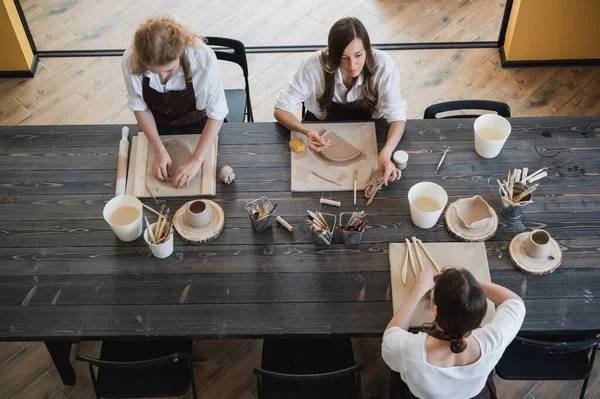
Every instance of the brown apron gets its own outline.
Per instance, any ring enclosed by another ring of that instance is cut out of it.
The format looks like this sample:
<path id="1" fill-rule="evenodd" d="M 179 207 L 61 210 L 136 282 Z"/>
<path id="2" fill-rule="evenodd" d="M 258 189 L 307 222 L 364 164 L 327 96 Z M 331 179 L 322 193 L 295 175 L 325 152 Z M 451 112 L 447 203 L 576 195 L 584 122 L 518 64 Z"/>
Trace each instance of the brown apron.
<path id="1" fill-rule="evenodd" d="M 196 100 L 192 82 L 186 81 L 186 86 L 185 90 L 175 91 L 169 91 L 162 94 L 149 86 L 149 77 L 144 77 L 142 88 L 142 96 L 154 116 L 157 125 L 170 126 L 185 126 L 197 124 L 204 124 L 207 119 L 206 111 L 196 109 Z"/>
<path id="2" fill-rule="evenodd" d="M 368 111 L 357 106 L 355 102 L 344 104 L 340 104 L 333 101 L 326 113 L 326 117 L 322 121 L 365 121 L 372 120 L 372 114 Z M 310 122 L 321 121 L 311 111 L 306 111 L 302 121 Z"/>
<path id="3" fill-rule="evenodd" d="M 405 382 L 401 378 L 400 374 L 392 371 L 390 381 L 389 399 L 418 399 L 412 393 Z M 471 399 L 497 399 L 497 393 L 495 384 L 493 378 L 493 371 L 488 376 L 486 383 L 481 392 Z"/>

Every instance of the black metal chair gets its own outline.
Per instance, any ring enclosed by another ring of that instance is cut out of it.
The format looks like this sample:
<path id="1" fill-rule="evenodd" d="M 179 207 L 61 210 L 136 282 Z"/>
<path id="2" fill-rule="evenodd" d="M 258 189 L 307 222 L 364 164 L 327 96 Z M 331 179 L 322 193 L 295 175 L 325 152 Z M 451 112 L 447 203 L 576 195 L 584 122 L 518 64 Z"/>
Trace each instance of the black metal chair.
<path id="1" fill-rule="evenodd" d="M 536 337 L 539 339 L 533 339 L 517 336 L 506 350 L 495 369 L 498 376 L 506 380 L 584 380 L 580 398 L 584 397 L 590 374 L 592 370 L 597 349 L 600 343 L 600 338 L 588 339 L 581 336 L 569 336 Z M 565 342 L 566 337 L 574 340 Z M 589 353 L 591 348 L 591 357 Z"/>
<path id="2" fill-rule="evenodd" d="M 464 118 L 475 118 L 481 115 L 469 115 L 461 114 L 438 118 L 437 114 L 450 111 L 469 110 L 477 109 L 478 110 L 494 111 L 499 115 L 505 117 L 511 117 L 510 107 L 506 103 L 494 101 L 482 100 L 461 100 L 459 101 L 452 101 L 435 104 L 430 106 L 425 110 L 424 119 Z"/>
<path id="3" fill-rule="evenodd" d="M 360 372 L 364 366 L 355 363 L 351 339 L 268 339 L 263 341 L 261 368 L 256 368 L 258 399 L 303 399 L 307 398 L 316 399 L 360 399 L 361 387 L 361 379 Z"/>
<path id="4" fill-rule="evenodd" d="M 239 65 L 243 72 L 245 83 L 245 89 L 226 89 L 225 93 L 229 110 L 227 117 L 227 122 L 244 122 L 245 115 L 248 122 L 254 122 L 251 103 L 248 75 L 249 76 L 245 47 L 243 43 L 237 40 L 219 37 L 206 37 L 208 44 L 215 52 L 217 59 L 235 63 Z"/>
<path id="5" fill-rule="evenodd" d="M 193 340 L 179 340 L 177 341 L 103 341 L 100 358 L 97 359 L 82 355 L 77 355 L 76 360 L 88 362 L 91 377 L 97 399 L 105 398 L 173 397 L 185 395 L 191 387 L 194 399 L 197 397 L 192 363 L 204 361 L 204 359 L 192 356 Z M 94 372 L 94 365 L 98 368 L 96 376 Z"/>

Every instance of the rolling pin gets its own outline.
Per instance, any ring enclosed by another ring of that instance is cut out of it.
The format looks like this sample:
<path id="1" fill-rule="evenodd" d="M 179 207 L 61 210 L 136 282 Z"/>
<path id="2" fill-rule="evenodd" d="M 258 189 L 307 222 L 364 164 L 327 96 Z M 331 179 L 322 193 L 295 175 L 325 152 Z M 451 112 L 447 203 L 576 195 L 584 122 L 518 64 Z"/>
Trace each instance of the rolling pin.
<path id="1" fill-rule="evenodd" d="M 119 146 L 118 163 L 117 169 L 116 186 L 115 195 L 117 196 L 125 194 L 126 186 L 127 164 L 128 156 L 128 149 L 129 145 L 128 138 L 129 131 L 128 127 L 123 127 L 121 132 L 122 136 Z"/>

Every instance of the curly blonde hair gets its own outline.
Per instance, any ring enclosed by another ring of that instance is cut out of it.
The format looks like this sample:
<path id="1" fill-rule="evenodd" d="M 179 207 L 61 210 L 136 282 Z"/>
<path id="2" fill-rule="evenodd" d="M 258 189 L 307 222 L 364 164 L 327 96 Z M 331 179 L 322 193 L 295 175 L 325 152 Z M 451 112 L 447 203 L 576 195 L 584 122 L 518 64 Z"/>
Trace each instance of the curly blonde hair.
<path id="1" fill-rule="evenodd" d="M 189 61 L 185 52 L 186 48 L 194 46 L 197 42 L 197 40 L 206 41 L 204 37 L 198 35 L 168 16 L 158 16 L 147 21 L 139 26 L 135 33 L 133 45 L 133 50 L 131 62 L 131 67 L 133 75 L 141 75 L 147 72 L 149 66 L 160 66 L 165 65 L 179 58 L 179 60 L 185 76 L 185 81 L 192 81 L 192 76 Z"/>

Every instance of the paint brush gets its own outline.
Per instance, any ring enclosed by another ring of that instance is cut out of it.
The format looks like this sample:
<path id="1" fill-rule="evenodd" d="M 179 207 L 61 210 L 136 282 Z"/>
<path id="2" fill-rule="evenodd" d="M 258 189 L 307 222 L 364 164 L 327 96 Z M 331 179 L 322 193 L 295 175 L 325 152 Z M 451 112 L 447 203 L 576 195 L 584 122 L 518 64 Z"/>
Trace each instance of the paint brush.
<path id="1" fill-rule="evenodd" d="M 331 183 L 336 184 L 336 185 L 342 187 L 340 186 L 342 185 L 337 182 L 316 172 L 312 171 L 311 172 L 311 173 L 320 178 Z"/>
<path id="2" fill-rule="evenodd" d="M 354 173 L 354 179 L 353 183 L 354 193 L 354 205 L 356 205 L 356 201 L 357 183 L 357 171 L 355 168 Z"/>
<path id="3" fill-rule="evenodd" d="M 435 173 L 436 175 L 438 172 L 438 171 L 442 164 L 445 159 L 447 153 L 450 149 L 450 147 L 447 147 L 447 148 L 444 152 L 437 166 Z"/>

